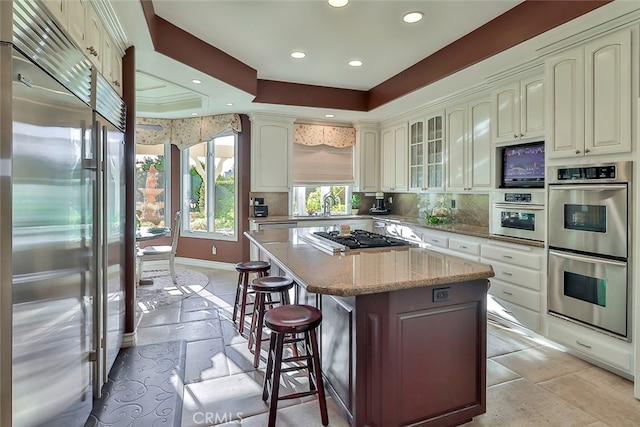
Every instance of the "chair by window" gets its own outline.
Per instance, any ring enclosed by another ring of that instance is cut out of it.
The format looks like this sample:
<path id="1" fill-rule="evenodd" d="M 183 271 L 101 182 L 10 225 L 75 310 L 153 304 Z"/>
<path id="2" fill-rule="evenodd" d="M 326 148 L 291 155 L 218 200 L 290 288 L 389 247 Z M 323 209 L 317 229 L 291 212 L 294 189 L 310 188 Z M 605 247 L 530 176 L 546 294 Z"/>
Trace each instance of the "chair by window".
<path id="1" fill-rule="evenodd" d="M 139 266 L 138 271 L 141 276 L 143 269 L 143 264 L 145 261 L 168 260 L 173 283 L 177 285 L 177 281 L 174 262 L 175 255 L 177 251 L 178 238 L 179 238 L 181 222 L 181 212 L 177 211 L 175 215 L 172 239 L 172 244 L 170 245 L 148 246 L 140 249 L 137 255 Z"/>

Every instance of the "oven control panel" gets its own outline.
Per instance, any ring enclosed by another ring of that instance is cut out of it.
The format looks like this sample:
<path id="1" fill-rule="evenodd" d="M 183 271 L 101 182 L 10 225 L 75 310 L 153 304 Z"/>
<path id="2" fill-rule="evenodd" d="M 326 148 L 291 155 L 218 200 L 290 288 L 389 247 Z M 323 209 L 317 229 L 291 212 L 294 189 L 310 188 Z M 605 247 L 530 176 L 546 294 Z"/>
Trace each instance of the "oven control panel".
<path id="1" fill-rule="evenodd" d="M 504 196 L 504 202 L 517 203 L 531 203 L 532 199 L 532 197 L 531 193 L 505 193 Z"/>
<path id="2" fill-rule="evenodd" d="M 617 170 L 616 165 L 608 165 L 606 166 L 574 167 L 566 168 L 558 168 L 557 175 L 558 181 L 577 180 L 586 180 L 609 179 L 616 179 Z"/>

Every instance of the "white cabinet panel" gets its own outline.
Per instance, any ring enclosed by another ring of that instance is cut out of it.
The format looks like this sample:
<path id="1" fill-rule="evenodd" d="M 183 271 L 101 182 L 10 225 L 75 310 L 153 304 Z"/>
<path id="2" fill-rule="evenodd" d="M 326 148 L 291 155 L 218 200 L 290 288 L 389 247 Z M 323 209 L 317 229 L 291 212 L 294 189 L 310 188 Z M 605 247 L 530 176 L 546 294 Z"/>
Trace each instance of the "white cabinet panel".
<path id="1" fill-rule="evenodd" d="M 549 103 L 549 111 L 546 118 L 550 128 L 547 140 L 547 154 L 549 158 L 577 157 L 631 152 L 631 113 L 632 109 L 631 91 L 632 87 L 631 66 L 631 30 L 624 29 L 592 41 L 582 46 L 568 50 L 546 61 Z"/>
<path id="2" fill-rule="evenodd" d="M 519 80 L 498 88 L 494 92 L 494 115 L 495 119 L 493 141 L 497 143 L 506 142 L 535 137 L 543 137 L 545 130 L 544 119 L 544 79 L 541 75 Z"/>
<path id="3" fill-rule="evenodd" d="M 408 124 L 405 123 L 391 128 L 384 129 L 382 132 L 381 187 L 382 191 L 408 191 L 408 175 L 407 171 L 408 163 Z"/>
<path id="4" fill-rule="evenodd" d="M 491 100 L 481 99 L 446 109 L 446 122 L 447 166 L 446 170 L 447 176 L 446 189 L 452 191 L 487 190 L 491 188 L 493 173 L 491 158 Z"/>
<path id="5" fill-rule="evenodd" d="M 291 157 L 293 138 L 293 126 L 294 118 L 277 118 L 267 117 L 263 119 L 260 115 L 251 115 L 252 131 L 251 169 L 252 191 L 279 192 L 288 192 L 291 187 Z"/>

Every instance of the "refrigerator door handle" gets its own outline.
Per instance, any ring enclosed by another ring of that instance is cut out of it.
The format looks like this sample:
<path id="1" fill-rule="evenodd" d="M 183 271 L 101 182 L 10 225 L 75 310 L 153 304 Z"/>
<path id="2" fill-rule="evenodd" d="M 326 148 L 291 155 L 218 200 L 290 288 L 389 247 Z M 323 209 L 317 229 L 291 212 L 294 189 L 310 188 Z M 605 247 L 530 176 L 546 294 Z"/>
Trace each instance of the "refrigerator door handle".
<path id="1" fill-rule="evenodd" d="M 82 165 L 83 169 L 92 170 L 97 170 L 97 160 L 95 157 L 95 147 L 88 147 L 87 146 L 88 143 L 93 143 L 93 138 L 91 138 L 91 141 L 87 141 L 87 135 L 86 124 L 84 121 L 81 134 L 82 141 Z M 95 128 L 93 131 L 95 132 Z M 88 148 L 90 148 L 89 152 Z"/>

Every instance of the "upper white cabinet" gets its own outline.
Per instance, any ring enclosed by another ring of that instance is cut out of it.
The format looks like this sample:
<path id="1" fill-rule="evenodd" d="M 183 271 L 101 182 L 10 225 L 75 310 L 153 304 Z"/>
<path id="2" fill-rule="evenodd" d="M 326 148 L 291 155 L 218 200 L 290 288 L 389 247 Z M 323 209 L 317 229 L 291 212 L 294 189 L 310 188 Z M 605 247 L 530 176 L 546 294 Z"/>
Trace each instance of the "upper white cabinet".
<path id="1" fill-rule="evenodd" d="M 444 190 L 444 150 L 443 127 L 443 114 L 427 116 L 426 120 L 422 119 L 409 122 L 409 190 L 414 191 L 439 190 Z"/>
<path id="2" fill-rule="evenodd" d="M 381 147 L 382 154 L 381 165 L 381 191 L 407 191 L 408 187 L 408 175 L 407 171 L 408 161 L 408 136 L 407 138 L 408 127 L 407 122 L 393 127 L 382 130 Z"/>
<path id="3" fill-rule="evenodd" d="M 354 187 L 354 191 L 367 192 L 375 192 L 380 190 L 380 150 L 379 131 L 377 125 L 357 125 L 356 130 L 355 161 L 356 163 L 356 182 Z"/>
<path id="4" fill-rule="evenodd" d="M 547 136 L 548 158 L 559 158 L 631 152 L 631 113 L 632 109 L 631 96 L 631 30 L 625 29 L 594 40 L 584 45 L 567 51 L 546 61 L 546 65 L 549 106 L 547 117 L 548 129 Z"/>
<path id="5" fill-rule="evenodd" d="M 93 6 L 90 3 L 87 8 L 85 49 L 89 58 L 98 70 L 102 70 L 103 58 L 104 55 L 103 50 L 103 39 L 104 27 Z"/>
<path id="6" fill-rule="evenodd" d="M 458 105 L 447 109 L 445 114 L 446 118 L 445 130 L 447 150 L 446 186 L 449 191 L 466 191 L 477 190 L 486 191 L 490 189 L 492 185 L 493 170 L 491 166 L 491 101 L 487 99 L 481 99 Z"/>
<path id="7" fill-rule="evenodd" d="M 291 188 L 292 167 L 291 158 L 295 117 L 264 114 L 251 114 L 250 118 L 251 122 L 251 191 L 258 192 L 288 192 Z"/>
<path id="8" fill-rule="evenodd" d="M 109 33 L 93 4 L 88 0 L 45 0 L 45 4 L 72 41 L 79 47 L 90 60 L 95 67 L 105 78 L 119 95 L 122 96 L 122 51 L 118 47 Z"/>
<path id="9" fill-rule="evenodd" d="M 544 97 L 544 76 L 537 76 L 519 80 L 497 88 L 494 92 L 494 130 L 493 141 L 497 143 L 539 137 L 544 137 L 545 130 Z"/>

